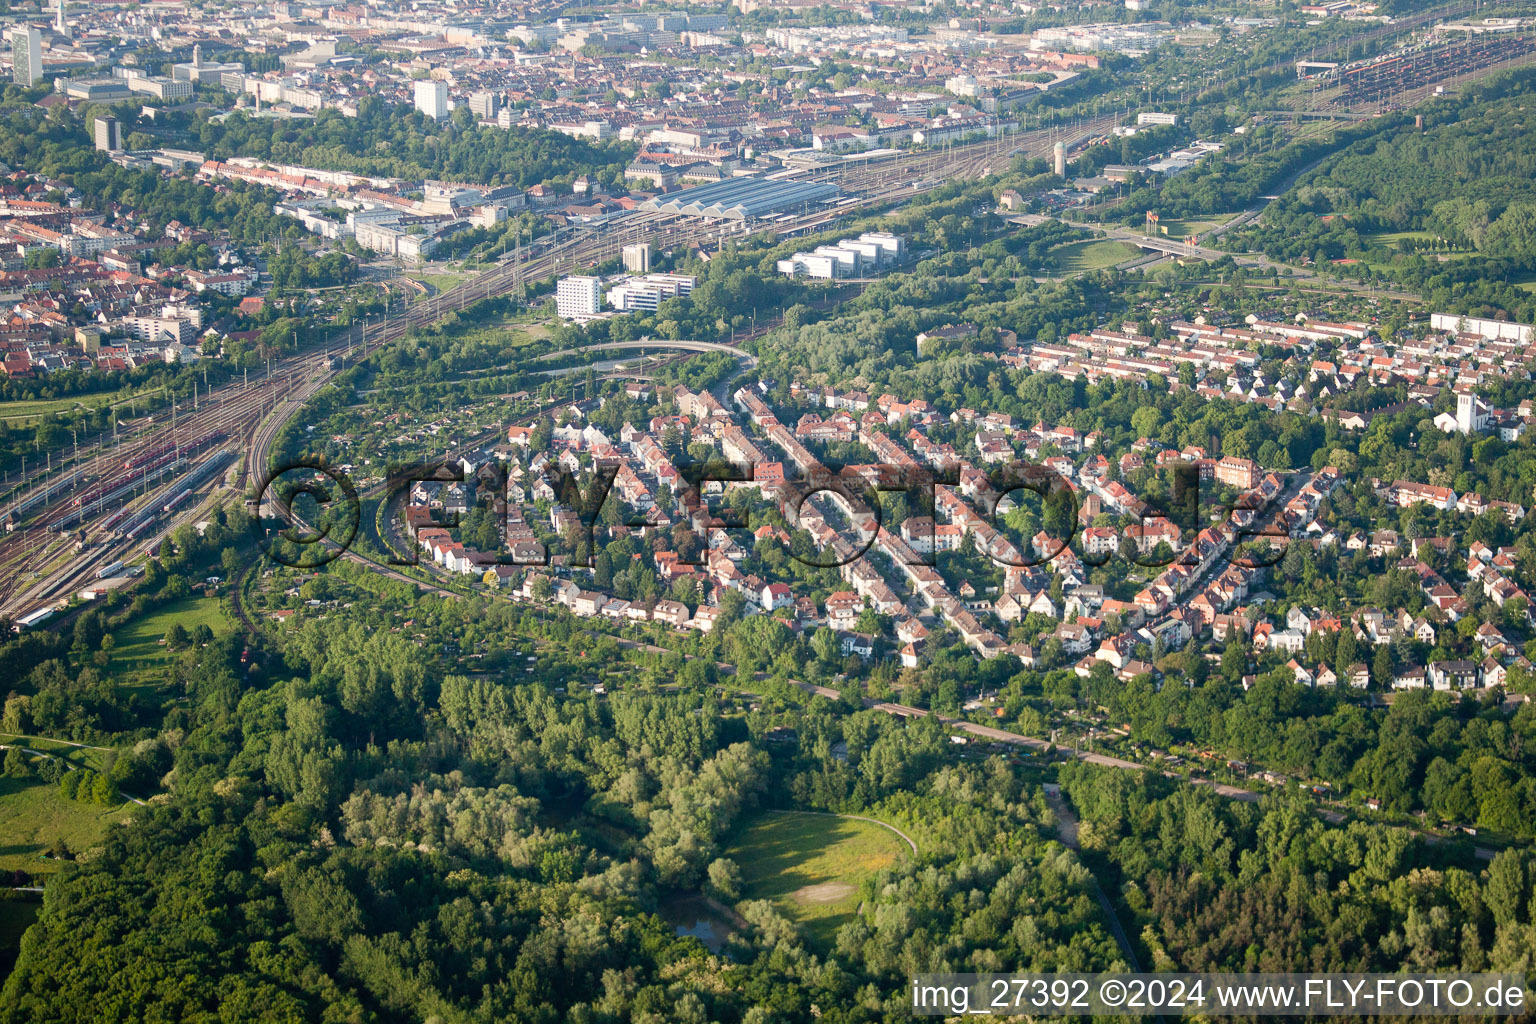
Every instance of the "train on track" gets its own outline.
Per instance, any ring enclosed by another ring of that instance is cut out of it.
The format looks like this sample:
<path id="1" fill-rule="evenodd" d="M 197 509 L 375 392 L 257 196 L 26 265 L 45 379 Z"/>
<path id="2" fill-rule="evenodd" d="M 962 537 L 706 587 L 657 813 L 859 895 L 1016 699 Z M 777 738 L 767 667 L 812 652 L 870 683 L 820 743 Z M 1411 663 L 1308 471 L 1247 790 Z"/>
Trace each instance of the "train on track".
<path id="1" fill-rule="evenodd" d="M 126 464 L 127 471 L 94 486 L 71 500 L 71 509 L 48 523 L 49 529 L 60 530 L 83 519 L 94 508 L 97 512 L 106 504 L 132 493 L 134 489 L 177 471 L 186 464 L 187 457 L 210 445 L 226 439 L 224 430 L 214 430 L 181 445 L 169 442 L 158 445 L 128 460 Z M 119 512 L 108 522 L 109 528 L 121 520 Z"/>
<path id="2" fill-rule="evenodd" d="M 139 453 L 125 461 L 124 469 L 132 470 L 154 461 L 168 454 L 179 452 L 184 455 L 194 454 L 209 445 L 227 439 L 224 430 L 213 430 L 187 442 L 164 442 Z"/>
<path id="3" fill-rule="evenodd" d="M 46 484 L 40 489 L 22 499 L 3 514 L 9 521 L 18 521 L 33 511 L 43 507 L 51 500 L 73 489 L 83 481 L 85 474 L 81 471 L 77 470 L 57 480 Z"/>
<path id="4" fill-rule="evenodd" d="M 165 513 L 172 512 L 191 496 L 197 488 L 222 469 L 233 458 L 233 453 L 225 451 L 215 454 L 193 469 L 183 482 L 183 486 L 161 506 L 161 511 Z"/>

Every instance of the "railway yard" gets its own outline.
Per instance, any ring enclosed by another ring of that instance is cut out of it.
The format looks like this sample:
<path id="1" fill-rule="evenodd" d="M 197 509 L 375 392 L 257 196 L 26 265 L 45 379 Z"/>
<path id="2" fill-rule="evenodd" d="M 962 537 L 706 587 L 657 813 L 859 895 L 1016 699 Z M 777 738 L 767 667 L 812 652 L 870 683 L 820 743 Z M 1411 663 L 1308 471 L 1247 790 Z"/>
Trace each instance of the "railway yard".
<path id="1" fill-rule="evenodd" d="M 104 437 L 75 457 L 62 450 L 50 458 L 50 469 L 33 468 L 0 504 L 0 519 L 8 528 L 0 540 L 0 612 L 26 625 L 41 622 L 80 589 L 112 575 L 101 570 L 130 571 L 180 525 L 201 520 L 213 506 L 246 494 L 268 478 L 270 446 L 279 429 L 345 366 L 454 311 L 559 273 L 610 258 L 634 238 L 653 238 L 663 245 L 710 245 L 755 225 L 713 224 L 672 214 L 636 212 L 616 218 L 602 231 L 577 231 L 504 257 L 496 266 L 451 289 L 421 300 L 395 317 L 336 330 L 321 347 L 273 364 L 271 370 L 213 389 L 203 399 L 134 423 L 116 439 Z M 771 225 L 781 235 L 813 232 L 851 214 L 889 206 L 954 179 L 981 177 L 1019 153 L 1044 157 L 1059 140 L 1075 148 L 1109 130 L 1115 118 L 1105 116 L 1065 129 L 1043 129 L 964 145 L 892 155 L 888 160 L 833 170 L 818 168 L 795 172 L 793 177 L 834 182 L 851 202 L 815 209 Z"/>
<path id="2" fill-rule="evenodd" d="M 343 368 L 460 308 L 614 258 L 625 245 L 639 241 L 707 249 L 753 231 L 770 230 L 782 236 L 814 233 L 852 215 L 890 208 L 952 180 L 985 177 L 1019 155 L 1047 159 L 1058 142 L 1071 152 L 1106 138 L 1120 117 L 1105 114 L 1072 123 L 924 150 L 889 151 L 782 171 L 776 178 L 835 185 L 838 197 L 813 208 L 760 221 L 719 221 L 639 209 L 616 215 L 599 227 L 573 227 L 501 255 L 493 267 L 385 318 L 337 329 L 325 342 L 165 411 L 123 424 L 125 429 L 76 449 L 51 452 L 43 467 L 34 463 L 0 500 L 0 613 L 26 624 L 43 621 L 78 589 L 103 576 L 104 566 L 129 571 L 179 525 L 197 521 L 221 502 L 246 497 L 268 477 L 270 447 L 279 429 Z M 1462 81 L 1536 59 L 1536 35 L 1519 32 L 1410 47 L 1386 55 L 1345 64 L 1318 80 L 1300 105 L 1353 111 L 1362 116 L 1427 96 L 1437 83 Z M 1467 14 L 1467 5 L 1449 4 L 1352 35 L 1355 46 L 1416 31 L 1432 21 Z M 1180 255 L 1164 246 L 1125 265 L 1139 268 Z M 1313 52 L 1312 58 L 1350 56 L 1351 42 Z M 1327 132 L 1325 121 L 1299 126 L 1298 137 Z"/>

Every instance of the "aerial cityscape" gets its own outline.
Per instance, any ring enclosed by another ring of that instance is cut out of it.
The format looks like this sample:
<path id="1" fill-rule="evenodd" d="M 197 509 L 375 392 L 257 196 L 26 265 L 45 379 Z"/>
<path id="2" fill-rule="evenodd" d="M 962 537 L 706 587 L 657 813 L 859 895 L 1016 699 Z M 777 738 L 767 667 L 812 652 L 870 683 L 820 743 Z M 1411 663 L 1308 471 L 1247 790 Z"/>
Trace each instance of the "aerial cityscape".
<path id="1" fill-rule="evenodd" d="M 443 4 L 14 0 L 0 10 L 0 759 L 0 1022 L 865 1023 L 923 1018 L 1247 1015 L 1523 1017 L 1536 947 L 1536 6 L 1515 2 L 1212 0 Z M 1438 1001 L 1335 1001 L 1344 977 L 1429 985 Z"/>

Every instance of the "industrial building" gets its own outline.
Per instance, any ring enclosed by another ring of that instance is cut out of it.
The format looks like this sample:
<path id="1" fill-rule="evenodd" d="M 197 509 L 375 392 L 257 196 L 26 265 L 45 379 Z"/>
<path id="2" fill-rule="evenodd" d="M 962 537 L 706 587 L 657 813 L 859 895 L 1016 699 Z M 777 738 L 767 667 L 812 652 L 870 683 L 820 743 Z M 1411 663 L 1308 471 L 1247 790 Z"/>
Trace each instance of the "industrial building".
<path id="1" fill-rule="evenodd" d="M 771 180 L 762 178 L 744 177 L 701 186 L 672 195 L 660 196 L 640 204 L 637 208 L 644 211 L 733 220 L 750 220 L 780 213 L 805 211 L 816 205 L 841 196 L 837 186 L 824 183 Z"/>
<path id="2" fill-rule="evenodd" d="M 787 276 L 832 279 L 853 277 L 886 267 L 900 260 L 905 252 L 904 241 L 901 236 L 883 232 L 867 232 L 854 239 L 842 239 L 834 245 L 820 246 L 810 252 L 797 252 L 788 259 L 777 261 L 776 269 Z"/>
<path id="3" fill-rule="evenodd" d="M 614 309 L 624 312 L 657 310 L 660 304 L 670 298 L 690 295 L 696 283 L 696 278 L 688 275 L 656 274 L 641 278 L 628 280 L 610 289 L 607 296 L 608 302 Z"/>

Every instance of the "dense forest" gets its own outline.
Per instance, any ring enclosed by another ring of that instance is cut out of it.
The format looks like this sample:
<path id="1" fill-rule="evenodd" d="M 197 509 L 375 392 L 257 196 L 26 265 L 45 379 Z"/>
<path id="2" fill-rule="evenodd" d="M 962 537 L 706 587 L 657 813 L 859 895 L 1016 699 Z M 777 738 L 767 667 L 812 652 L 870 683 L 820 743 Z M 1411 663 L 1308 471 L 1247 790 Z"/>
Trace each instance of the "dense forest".
<path id="1" fill-rule="evenodd" d="M 684 680 L 684 693 L 560 696 L 543 686 L 439 673 L 431 651 L 396 627 L 401 615 L 466 647 L 548 629 L 508 605 L 414 599 L 409 588 L 380 592 L 345 616 L 314 619 L 248 671 L 239 637 L 189 646 L 172 667 L 172 689 L 186 695 L 140 745 L 142 767 L 120 772 L 126 783 L 160 780 L 166 795 L 49 883 L 47 901 L 0 999 L 0 1020 L 94 1021 L 103 1019 L 378 1021 L 414 1017 L 456 1021 L 729 1021 L 902 1019 L 907 978 L 915 970 L 1091 970 L 1121 963 L 1089 892 L 1086 870 L 1048 837 L 1051 819 L 1037 788 L 1000 758 L 962 764 L 935 720 L 908 725 L 879 713 L 775 701 L 776 713 L 722 714 L 710 688 L 656 660 L 642 677 Z M 721 955 L 676 935 L 655 916 L 660 900 L 678 890 L 729 891 L 732 868 L 719 863 L 722 837 L 765 805 L 879 812 L 916 835 L 923 855 L 878 874 L 864 890 L 859 914 L 825 947 L 810 943 L 766 902 L 737 903 L 747 928 Z M 0 652 L 14 670 L 36 663 L 6 713 L 36 716 L 41 699 L 91 660 L 101 641 L 85 628 L 71 645 L 21 638 Z M 611 648 L 580 658 L 565 644 L 551 675 L 599 666 Z M 224 536 L 206 543 L 186 536 L 193 571 Z M 147 582 L 172 600 L 181 577 L 172 573 Z M 97 730 L 133 727 L 132 719 L 96 719 Z M 795 744 L 764 741 L 789 726 Z"/>
<path id="2" fill-rule="evenodd" d="M 1309 176 L 1265 218 L 1270 226 L 1283 232 L 1295 230 L 1291 219 L 1305 209 L 1327 221 L 1344 220 L 1338 230 L 1367 235 L 1374 232 L 1427 231 L 1445 242 L 1528 265 L 1536 258 L 1530 222 L 1536 201 L 1536 148 L 1525 120 L 1526 108 L 1536 93 L 1536 76 L 1514 76 L 1495 91 L 1475 91 L 1464 100 L 1426 111 L 1423 131 L 1379 132 L 1348 147 Z"/>
<path id="3" fill-rule="evenodd" d="M 1304 801 L 1276 799 L 1257 806 L 1171 785 L 1152 774 L 1133 774 L 1073 765 L 1061 769 L 1062 786 L 1087 819 L 1079 835 L 1088 861 L 1117 878 L 1121 905 L 1133 916 L 1154 970 L 1217 971 L 1529 971 L 1536 937 L 1531 856 L 1523 851 L 1503 851 L 1483 870 L 1467 870 L 1401 831 L 1359 823 L 1343 828 L 1328 827 Z"/>
<path id="4" fill-rule="evenodd" d="M 1090 887 L 1095 873 L 1154 969 L 1525 969 L 1529 954 L 1531 866 L 1523 853 L 1502 853 L 1487 867 L 1383 824 L 1328 825 L 1295 794 L 1244 804 L 1150 774 L 1065 765 L 1054 769 L 1081 817 L 1082 862 L 1053 839 L 1057 822 L 1039 787 L 1042 766 L 958 751 L 935 719 L 903 720 L 765 680 L 752 710 L 720 699 L 713 661 L 800 673 L 816 642 L 762 634 L 762 615 L 722 626 L 705 659 L 629 654 L 570 620 L 499 602 L 432 599 L 343 567 L 307 582 L 302 592 L 346 611 L 305 617 L 286 636 L 176 637 L 164 711 L 119 696 L 95 674 L 114 630 L 172 600 L 211 564 L 241 571 L 244 525 L 236 512 L 204 536 L 182 530 L 133 603 L 83 616 L 71 635 L 29 634 L 0 647 L 0 668 L 20 685 L 5 704 L 5 729 L 135 742 L 100 785 L 161 796 L 50 881 L 44 908 L 0 997 L 0 1021 L 96 1021 L 105 1016 L 176 1020 L 727 1021 L 906 1019 L 907 981 L 916 971 L 1124 969 Z M 772 807 L 874 814 L 913 835 L 920 855 L 876 874 L 861 890 L 857 914 L 827 942 L 811 941 L 769 903 L 739 898 L 723 848 L 734 829 Z M 1396 702 L 1373 737 L 1359 709 L 1338 705 L 1322 757 L 1381 781 L 1427 763 L 1426 800 L 1521 797 L 1494 758 L 1519 746 L 1532 721 L 1416 693 Z M 1240 699 L 1216 672 L 1193 689 L 1119 683 L 1094 675 L 1074 700 L 1108 703 L 1148 739 L 1185 723 L 1206 741 L 1282 762 L 1326 698 L 1268 679 Z M 732 901 L 745 926 L 716 953 L 677 933 L 660 915 L 673 894 L 702 891 Z M 1025 673 L 992 682 L 1009 707 L 1041 689 L 1061 700 L 1073 675 Z M 604 698 L 576 683 L 618 659 L 632 659 L 625 688 Z M 961 653 L 936 657 L 933 670 L 968 691 L 983 667 Z M 510 683 L 508 653 L 546 639 L 535 678 Z M 489 670 L 466 676 L 440 656 L 450 641 Z"/>

